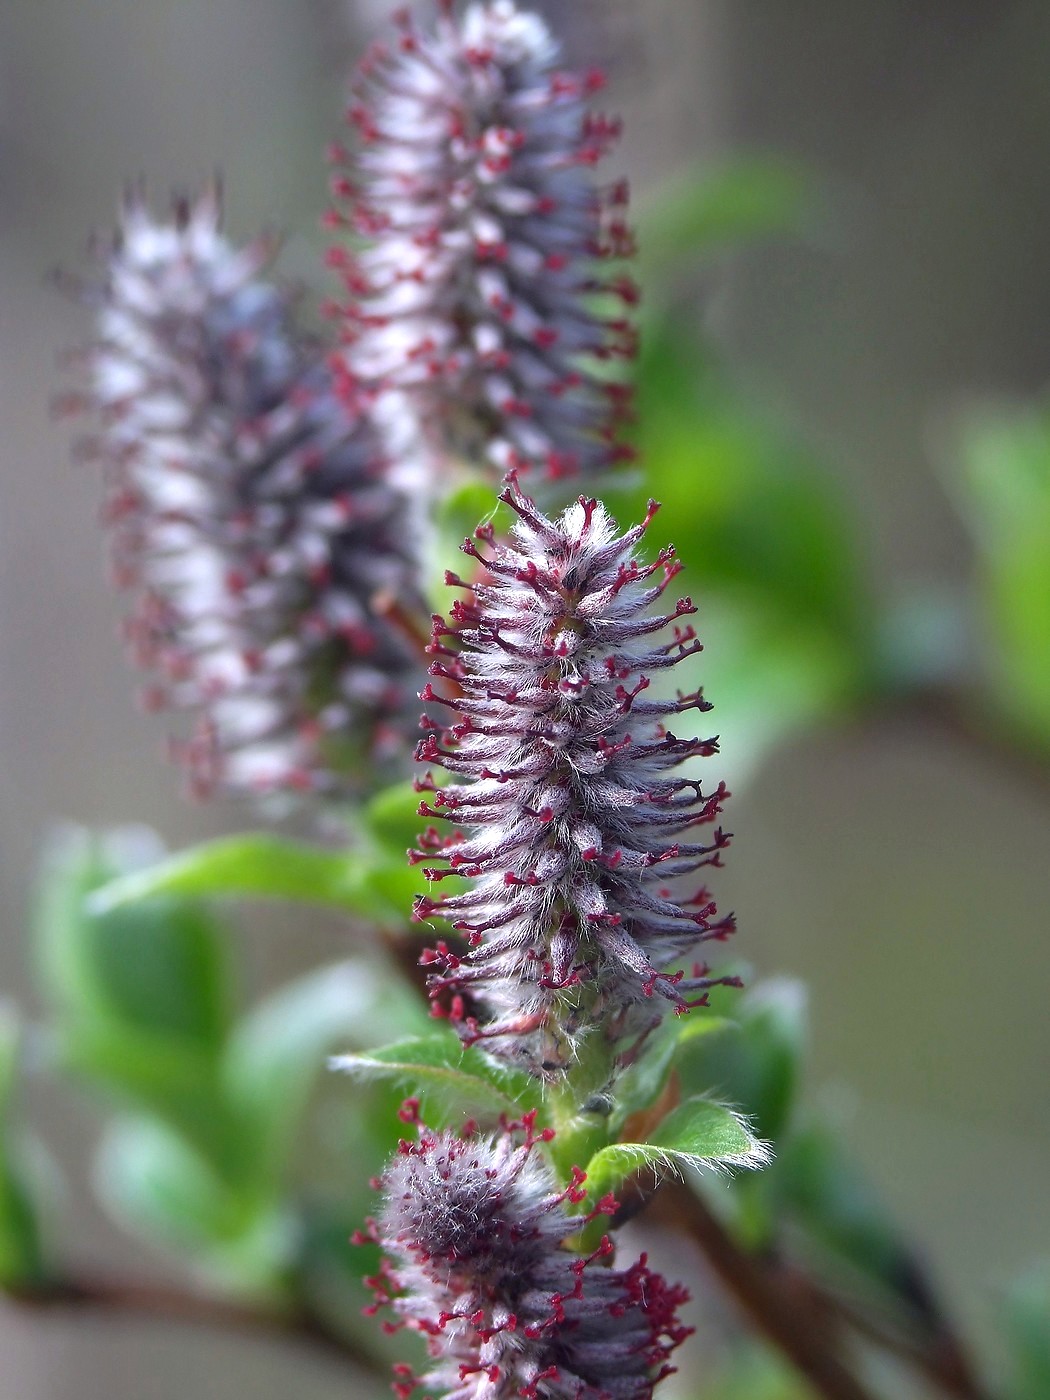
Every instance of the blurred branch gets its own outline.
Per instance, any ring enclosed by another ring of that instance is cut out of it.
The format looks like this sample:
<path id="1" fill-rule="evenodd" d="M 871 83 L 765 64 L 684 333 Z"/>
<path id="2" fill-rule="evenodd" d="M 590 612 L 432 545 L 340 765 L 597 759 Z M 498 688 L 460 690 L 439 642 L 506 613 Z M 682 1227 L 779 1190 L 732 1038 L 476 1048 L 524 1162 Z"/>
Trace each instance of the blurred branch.
<path id="1" fill-rule="evenodd" d="M 684 1230 L 699 1247 L 712 1270 L 757 1328 L 790 1360 L 824 1400 L 875 1400 L 838 1350 L 835 1323 L 826 1312 L 819 1311 L 777 1270 L 768 1268 L 764 1261 L 741 1248 L 699 1197 L 685 1183 L 669 1181 L 656 1199 L 656 1212 L 678 1231 Z"/>
<path id="2" fill-rule="evenodd" d="M 990 715 L 949 686 L 927 685 L 879 700 L 868 713 L 868 718 L 904 719 L 936 731 L 975 752 L 1023 785 L 1035 796 L 1044 801 L 1050 799 L 1050 765 L 1041 753 L 1028 748 L 1008 731 L 994 715 Z"/>
<path id="3" fill-rule="evenodd" d="M 62 1311 L 100 1313 L 223 1330 L 305 1345 L 338 1361 L 380 1375 L 384 1368 L 355 1342 L 333 1330 L 322 1318 L 305 1310 L 278 1311 L 218 1300 L 169 1284 L 141 1280 L 111 1279 L 97 1275 L 66 1278 L 17 1290 L 11 1290 L 2 1295 L 16 1307 L 35 1312 Z"/>
<path id="4" fill-rule="evenodd" d="M 773 1255 L 758 1256 L 741 1247 L 695 1192 L 682 1182 L 668 1182 L 657 1199 L 657 1214 L 678 1231 L 684 1230 L 698 1246 L 717 1277 L 758 1329 L 790 1360 L 824 1400 L 872 1400 L 872 1395 L 842 1353 L 843 1325 L 896 1356 L 956 1400 L 991 1400 L 973 1375 L 963 1349 L 943 1316 L 936 1314 L 936 1335 L 925 1345 L 885 1327 L 852 1308 Z"/>
<path id="5" fill-rule="evenodd" d="M 892 1353 L 923 1375 L 947 1394 L 962 1400 L 990 1400 L 974 1375 L 964 1348 L 945 1317 L 936 1310 L 931 1316 L 932 1325 L 928 1341 L 911 1336 L 821 1287 L 813 1279 L 807 1279 L 808 1287 L 821 1304 L 831 1310 L 859 1334 L 878 1346 Z"/>

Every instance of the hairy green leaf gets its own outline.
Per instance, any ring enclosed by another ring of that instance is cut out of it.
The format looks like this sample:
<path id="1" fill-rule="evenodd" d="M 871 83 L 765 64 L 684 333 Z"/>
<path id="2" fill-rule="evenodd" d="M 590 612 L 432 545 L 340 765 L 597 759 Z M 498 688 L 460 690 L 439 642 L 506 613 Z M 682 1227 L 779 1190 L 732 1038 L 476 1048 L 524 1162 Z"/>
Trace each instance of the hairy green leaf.
<path id="1" fill-rule="evenodd" d="M 619 1075 L 615 1084 L 615 1106 L 610 1127 L 618 1128 L 632 1114 L 647 1109 L 656 1101 L 666 1084 L 677 1057 L 682 1048 L 709 1035 L 717 1034 L 732 1024 L 728 1019 L 698 1008 L 686 1016 L 666 1018 L 653 1034 L 638 1059 Z"/>
<path id="2" fill-rule="evenodd" d="M 651 1135 L 647 1145 L 701 1162 L 713 1162 L 749 1167 L 761 1166 L 769 1160 L 769 1148 L 755 1137 L 746 1121 L 738 1114 L 725 1106 L 702 1097 L 694 1097 L 684 1101 L 663 1119 Z"/>
<path id="3" fill-rule="evenodd" d="M 680 1174 L 687 1168 L 704 1166 L 754 1168 L 764 1165 L 769 1159 L 769 1149 L 753 1135 L 744 1119 L 730 1109 L 708 1099 L 699 1097 L 686 1100 L 662 1121 L 646 1143 L 623 1142 L 604 1147 L 594 1154 L 587 1167 L 588 1189 L 592 1200 L 618 1188 L 627 1177 L 637 1171 L 647 1169 L 658 1175 Z"/>
<path id="4" fill-rule="evenodd" d="M 539 1092 L 535 1082 L 524 1074 L 499 1069 L 476 1050 L 463 1047 L 454 1033 L 449 1030 L 436 1034 L 410 1038 L 378 1050 L 339 1056 L 332 1061 L 333 1067 L 364 1079 L 386 1078 L 401 1085 L 424 1102 L 424 1111 L 435 1116 L 434 1127 L 470 1116 L 513 1114 L 538 1104 Z"/>
<path id="5" fill-rule="evenodd" d="M 763 1140 L 776 1141 L 788 1125 L 798 1084 L 806 1029 L 805 991 L 801 984 L 783 978 L 765 982 L 749 990 L 733 1007 L 733 1024 L 724 1034 L 684 1045 L 677 1064 L 684 1091 L 691 1093 L 714 1093 L 742 1108 Z"/>

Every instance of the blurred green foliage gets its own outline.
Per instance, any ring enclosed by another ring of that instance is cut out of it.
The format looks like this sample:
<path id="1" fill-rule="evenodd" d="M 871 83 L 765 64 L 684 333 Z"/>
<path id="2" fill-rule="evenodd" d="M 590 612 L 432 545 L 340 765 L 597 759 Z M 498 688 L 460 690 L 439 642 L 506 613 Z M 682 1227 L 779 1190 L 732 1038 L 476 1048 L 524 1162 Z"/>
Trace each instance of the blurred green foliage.
<path id="1" fill-rule="evenodd" d="M 1015 1285 L 1007 1298 L 1004 1313 L 1006 1336 L 1010 1345 L 1013 1367 L 1010 1381 L 1009 1400 L 1044 1400 L 1050 1393 L 1050 1265 L 1043 1265 Z"/>
<path id="2" fill-rule="evenodd" d="M 165 899 L 95 917 L 85 911 L 86 900 L 93 890 L 115 874 L 138 866 L 159 854 L 155 840 L 135 830 L 101 839 L 71 828 L 58 837 L 47 857 L 34 924 L 43 990 L 57 1010 L 55 1052 L 59 1065 L 106 1086 L 125 1100 L 168 1121 L 224 1172 L 236 1174 L 244 1145 L 219 1112 L 221 1048 L 233 1018 L 234 997 L 228 940 L 216 921 L 200 906 Z"/>
<path id="3" fill-rule="evenodd" d="M 121 1221 L 193 1259 L 195 1270 L 238 1292 L 280 1297 L 294 1268 L 298 1225 L 291 1183 L 303 1121 L 318 1074 L 331 1050 L 372 1042 L 400 1024 L 406 1030 L 426 1023 L 425 1013 L 379 957 L 321 969 L 280 989 L 255 1008 L 241 1013 L 231 971 L 232 931 L 194 897 L 157 893 L 141 875 L 143 858 L 161 871 L 171 869 L 153 840 L 138 832 L 99 837 L 71 829 L 55 844 L 47 863 L 36 926 L 43 984 L 54 1011 L 53 1038 L 56 1063 L 104 1092 L 121 1110 L 102 1141 L 96 1176 L 104 1202 Z M 261 841 L 255 849 L 242 842 L 236 862 L 226 862 L 238 890 L 271 893 L 266 876 L 277 868 L 272 842 Z M 199 888 L 201 863 L 175 862 L 179 878 L 157 882 L 164 887 Z M 113 882 L 127 892 L 140 879 L 138 897 L 92 902 L 93 892 Z"/>
<path id="4" fill-rule="evenodd" d="M 1050 407 L 1039 405 L 1027 408 L 988 408 L 968 416 L 960 434 L 960 470 L 952 472 L 952 483 L 977 547 L 981 605 L 991 647 L 987 682 L 1009 722 L 1018 730 L 1022 741 L 1050 752 Z"/>
<path id="5" fill-rule="evenodd" d="M 739 1352 L 712 1385 L 704 1390 L 705 1400 L 811 1400 L 812 1391 L 774 1357 L 745 1346 Z"/>
<path id="6" fill-rule="evenodd" d="M 681 171 L 649 200 L 641 215 L 638 272 L 647 296 L 660 297 L 669 265 L 689 264 L 727 250 L 737 250 L 748 243 L 803 234 L 817 226 L 821 195 L 813 172 L 780 156 L 742 155 L 718 168 L 707 166 Z"/>
<path id="7" fill-rule="evenodd" d="M 700 604 L 698 630 L 706 645 L 705 676 L 729 750 L 755 766 L 770 746 L 854 703 L 877 683 L 875 606 L 859 530 L 829 471 L 799 439 L 732 378 L 704 330 L 699 275 L 706 261 L 751 238 L 799 235 L 812 217 L 816 192 L 811 177 L 780 163 L 750 158 L 716 173 L 681 179 L 641 215 L 640 242 L 646 299 L 638 367 L 637 431 L 640 471 L 604 493 L 622 520 L 639 519 L 650 496 L 664 506 L 655 529 L 677 543 L 685 567 L 678 586 Z"/>
<path id="8" fill-rule="evenodd" d="M 16 1099 L 20 1058 L 22 1051 L 22 1024 L 17 1012 L 6 1003 L 0 1003 L 0 1288 L 32 1285 L 43 1276 L 43 1256 L 37 1183 L 35 1179 L 32 1145 L 26 1135 L 19 1117 Z"/>

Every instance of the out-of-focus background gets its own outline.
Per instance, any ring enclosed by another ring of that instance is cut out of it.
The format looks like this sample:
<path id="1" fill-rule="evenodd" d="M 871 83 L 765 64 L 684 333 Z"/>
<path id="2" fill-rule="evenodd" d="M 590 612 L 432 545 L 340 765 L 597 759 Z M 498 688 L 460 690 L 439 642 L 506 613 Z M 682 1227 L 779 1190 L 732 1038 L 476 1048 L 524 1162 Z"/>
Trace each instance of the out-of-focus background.
<path id="1" fill-rule="evenodd" d="M 980 543 L 958 510 L 967 429 L 982 405 L 1034 402 L 1050 374 L 1050 85 L 1050 12 L 1040 3 L 932 0 L 922 5 L 756 0 L 546 0 L 576 62 L 606 61 L 613 75 L 607 104 L 626 117 L 618 168 L 630 175 L 640 211 L 747 154 L 798 173 L 796 216 L 784 230 L 703 246 L 696 265 L 678 248 L 673 275 L 653 252 L 646 270 L 682 291 L 680 316 L 775 456 L 811 459 L 857 527 L 849 544 L 880 602 L 878 651 L 937 682 L 987 658 L 980 607 L 970 611 Z M 789 618 L 779 662 L 749 669 L 747 648 L 719 694 L 718 646 L 735 647 L 731 605 L 705 630 L 737 839 L 718 892 L 740 918 L 737 952 L 761 974 L 788 973 L 809 983 L 813 1024 L 808 1093 L 824 1102 L 965 1321 L 994 1350 L 992 1319 L 1006 1283 L 1050 1248 L 1046 1162 L 1050 1139 L 1050 949 L 1046 854 L 1050 844 L 1050 765 L 1033 742 L 1000 741 L 994 722 L 967 723 L 932 702 L 823 710 L 822 686 L 795 674 Z M 96 521 L 101 490 L 93 466 L 71 462 L 71 429 L 49 419 L 49 397 L 69 382 L 58 353 L 87 337 L 86 314 L 44 283 L 51 267 L 81 268 L 88 232 L 110 228 L 121 183 L 142 174 L 159 197 L 224 172 L 230 232 L 244 238 L 265 225 L 286 232 L 282 271 L 323 288 L 324 144 L 338 134 L 347 73 L 384 0 L 3 0 L 0 32 L 0 991 L 34 1006 L 26 917 L 39 847 L 55 823 L 149 823 L 174 847 L 249 824 L 240 812 L 185 805 L 162 754 L 163 724 L 135 711 Z M 339 1367 L 277 1344 L 125 1322 L 0 1314 L 4 1400 L 118 1400 L 346 1395 Z M 240 938 L 253 990 L 343 952 L 349 934 L 334 918 L 251 916 Z M 74 1178 L 91 1153 L 93 1116 L 53 1089 L 36 1104 L 46 1135 Z M 82 1180 L 66 1205 L 64 1246 L 77 1258 L 130 1258 L 131 1248 L 95 1211 Z M 699 441 L 694 461 L 685 429 L 678 467 L 700 498 L 717 497 L 718 440 Z M 744 530 L 728 571 L 747 575 L 763 539 Z M 673 518 L 667 526 L 684 556 L 692 543 Z M 660 389 L 653 369 L 643 403 Z"/>

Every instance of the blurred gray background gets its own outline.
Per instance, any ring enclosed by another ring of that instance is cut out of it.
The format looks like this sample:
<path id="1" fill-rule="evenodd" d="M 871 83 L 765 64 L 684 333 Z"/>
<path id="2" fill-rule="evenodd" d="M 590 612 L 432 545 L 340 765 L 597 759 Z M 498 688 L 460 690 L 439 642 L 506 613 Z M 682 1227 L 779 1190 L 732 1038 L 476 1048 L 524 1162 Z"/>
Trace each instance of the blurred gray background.
<path id="1" fill-rule="evenodd" d="M 1050 83 L 1050 12 L 1044 4 L 969 0 L 548 0 L 576 58 L 612 55 L 614 105 L 627 119 L 621 163 L 641 197 L 680 167 L 747 148 L 801 156 L 825 177 L 833 211 L 825 240 L 765 247 L 726 262 L 710 280 L 708 328 L 744 377 L 824 452 L 865 517 L 883 591 L 968 573 L 968 546 L 931 469 L 931 443 L 944 410 L 973 393 L 1034 391 L 1050 372 Z M 32 1004 L 25 918 L 37 848 L 54 822 L 150 822 L 175 846 L 247 822 L 235 811 L 185 806 L 162 752 L 162 725 L 135 712 L 104 571 L 95 469 L 71 462 L 69 426 L 48 421 L 48 397 L 65 383 L 57 352 L 85 338 L 85 316 L 43 283 L 51 266 L 80 267 L 87 232 L 110 227 L 121 182 L 143 173 L 154 191 L 195 186 L 217 166 L 226 174 L 229 228 L 237 238 L 268 224 L 288 232 L 283 269 L 319 284 L 325 142 L 338 134 L 345 77 L 362 33 L 389 8 L 379 0 L 0 0 L 0 990 Z M 1050 1248 L 1046 1161 L 1050 1149 L 1047 864 L 1050 818 L 1044 789 L 920 723 L 889 719 L 799 742 L 764 765 L 732 803 L 736 846 L 719 888 L 741 919 L 738 948 L 762 973 L 787 972 L 810 982 L 813 1009 L 812 1090 L 837 1104 L 844 1134 L 933 1263 L 951 1298 L 985 1336 L 999 1290 L 1014 1271 Z M 346 1378 L 322 1361 L 268 1344 L 92 1320 L 29 1319 L 0 1311 L 1 1400 L 119 1400 L 346 1395 Z M 293 949 L 270 921 L 243 936 L 260 981 L 341 952 L 347 932 L 319 919 Z M 44 1099 L 45 1124 L 68 1162 L 87 1158 L 92 1118 L 58 1097 Z M 67 1221 L 69 1249 L 101 1258 L 123 1248 L 76 1194 Z"/>

